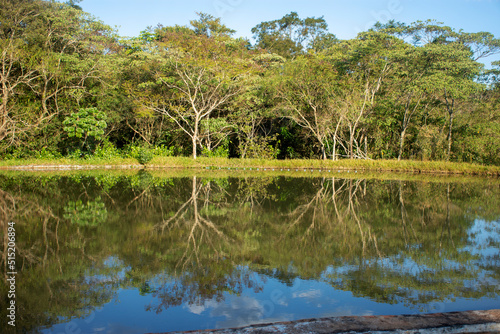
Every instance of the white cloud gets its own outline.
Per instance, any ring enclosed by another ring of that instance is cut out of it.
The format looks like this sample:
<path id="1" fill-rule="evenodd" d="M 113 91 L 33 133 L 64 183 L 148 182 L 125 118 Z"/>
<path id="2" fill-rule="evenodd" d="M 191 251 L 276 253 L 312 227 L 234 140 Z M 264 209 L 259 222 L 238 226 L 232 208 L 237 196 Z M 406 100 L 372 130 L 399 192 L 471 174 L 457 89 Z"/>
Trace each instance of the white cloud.
<path id="1" fill-rule="evenodd" d="M 294 292 L 292 296 L 294 298 L 299 298 L 314 299 L 321 298 L 322 293 L 320 290 L 316 289 L 315 290 L 311 290 L 305 291 Z"/>

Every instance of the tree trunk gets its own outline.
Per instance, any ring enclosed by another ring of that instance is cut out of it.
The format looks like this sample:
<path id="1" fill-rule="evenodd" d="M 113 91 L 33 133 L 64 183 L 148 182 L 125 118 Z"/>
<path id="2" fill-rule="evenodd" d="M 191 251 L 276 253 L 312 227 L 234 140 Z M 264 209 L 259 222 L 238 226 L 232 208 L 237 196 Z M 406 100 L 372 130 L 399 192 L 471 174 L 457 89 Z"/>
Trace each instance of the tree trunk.
<path id="1" fill-rule="evenodd" d="M 400 140 L 400 144 L 398 157 L 398 161 L 400 161 L 402 157 L 404 144 L 406 129 L 405 127 L 401 133 Z"/>
<path id="2" fill-rule="evenodd" d="M 453 122 L 454 118 L 453 109 L 452 109 L 448 111 L 449 113 L 450 119 L 449 123 L 448 140 L 448 146 L 447 157 L 447 161 L 450 161 L 451 154 L 452 138 L 452 132 Z"/>
<path id="3" fill-rule="evenodd" d="M 365 160 L 368 159 L 368 149 L 367 138 L 367 134 L 365 137 L 365 144 L 364 142 L 365 146 Z"/>
<path id="4" fill-rule="evenodd" d="M 332 160 L 335 161 L 336 161 L 336 144 L 337 138 L 335 134 L 334 139 L 333 145 Z"/>
<path id="5" fill-rule="evenodd" d="M 194 159 L 198 158 L 197 157 L 197 141 L 195 136 L 193 136 L 192 140 L 193 148 L 192 152 L 193 158 Z"/>
<path id="6" fill-rule="evenodd" d="M 335 161 L 337 160 L 336 155 L 336 150 L 337 136 L 338 130 L 340 126 L 342 119 L 342 117 L 340 117 L 339 121 L 337 123 L 333 137 L 334 138 L 333 149 L 333 155 L 332 160 Z"/>
<path id="7" fill-rule="evenodd" d="M 350 134 L 349 145 L 349 158 L 352 159 L 353 159 L 353 147 L 354 135 L 351 130 Z"/>
<path id="8" fill-rule="evenodd" d="M 453 96 L 448 97 L 448 93 L 445 89 L 445 98 L 446 106 L 448 113 L 450 117 L 449 124 L 448 138 L 447 161 L 450 161 L 451 154 L 452 138 L 452 132 L 454 116 L 454 104 L 455 100 L 454 100 Z"/>
<path id="9" fill-rule="evenodd" d="M 194 130 L 193 137 L 192 135 L 193 151 L 193 159 L 196 159 L 197 157 L 197 145 L 199 129 L 199 120 L 197 119 L 195 119 Z"/>
<path id="10" fill-rule="evenodd" d="M 2 107 L 1 105 L 2 110 L 0 112 L 1 119 L 0 130 L 0 140 L 1 140 L 5 137 L 4 135 L 8 130 L 7 121 L 8 123 L 8 114 L 7 110 L 8 106 L 8 88 L 3 79 L 2 82 Z"/>

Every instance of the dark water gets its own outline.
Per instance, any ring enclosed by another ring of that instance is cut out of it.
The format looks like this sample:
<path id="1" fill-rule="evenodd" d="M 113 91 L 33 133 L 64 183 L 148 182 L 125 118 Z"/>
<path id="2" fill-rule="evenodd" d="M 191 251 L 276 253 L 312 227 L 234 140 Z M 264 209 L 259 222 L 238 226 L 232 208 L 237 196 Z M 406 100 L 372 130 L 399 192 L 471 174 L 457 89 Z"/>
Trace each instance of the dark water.
<path id="1" fill-rule="evenodd" d="M 88 173 L 69 174 L 0 174 L 0 220 L 2 228 L 2 277 L 7 277 L 7 222 L 16 222 L 16 331 L 52 333 L 136 333 L 233 327 L 256 323 L 316 317 L 352 315 L 404 314 L 500 308 L 500 182 L 496 179 L 436 179 L 398 180 L 346 179 L 319 174 L 315 177 L 237 174 L 212 176 L 207 173 L 180 177 L 150 174 Z M 8 303 L 6 279 L 2 279 L 0 313 L 3 329 L 12 330 L 6 324 Z"/>

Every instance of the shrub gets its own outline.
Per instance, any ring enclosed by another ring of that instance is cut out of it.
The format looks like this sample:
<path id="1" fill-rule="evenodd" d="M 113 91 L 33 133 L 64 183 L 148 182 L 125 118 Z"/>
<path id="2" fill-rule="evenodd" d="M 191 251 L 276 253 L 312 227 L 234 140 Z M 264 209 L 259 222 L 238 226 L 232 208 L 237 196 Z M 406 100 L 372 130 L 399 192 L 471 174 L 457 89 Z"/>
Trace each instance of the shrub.
<path id="1" fill-rule="evenodd" d="M 54 159 L 62 157 L 60 156 L 62 155 L 58 152 L 54 152 L 43 147 L 40 151 L 36 151 L 36 152 L 34 157 L 38 159 Z"/>
<path id="2" fill-rule="evenodd" d="M 220 146 L 213 150 L 212 151 L 205 148 L 202 149 L 202 155 L 210 158 L 215 157 L 229 158 L 229 150 L 227 147 L 223 146 Z"/>
<path id="3" fill-rule="evenodd" d="M 107 159 L 120 158 L 121 156 L 120 150 L 119 150 L 111 143 L 107 140 L 105 140 L 101 145 L 96 148 L 94 152 L 93 157 L 98 158 Z"/>
<path id="4" fill-rule="evenodd" d="M 155 157 L 156 156 L 165 157 L 174 156 L 174 153 L 175 149 L 172 145 L 172 147 L 167 147 L 163 145 L 159 145 L 161 146 L 155 146 L 152 150 L 152 151 Z"/>
<path id="5" fill-rule="evenodd" d="M 145 165 L 152 160 L 154 156 L 152 151 L 146 148 L 140 148 L 138 151 L 136 158 L 138 162 L 142 165 Z"/>
<path id="6" fill-rule="evenodd" d="M 107 117 L 105 113 L 95 108 L 80 108 L 78 112 L 72 113 L 63 120 L 63 129 L 66 133 L 69 139 L 73 139 L 70 143 L 77 146 L 81 150 L 86 153 L 92 153 L 95 149 L 98 142 L 104 139 L 105 129 L 107 125 L 106 121 Z"/>

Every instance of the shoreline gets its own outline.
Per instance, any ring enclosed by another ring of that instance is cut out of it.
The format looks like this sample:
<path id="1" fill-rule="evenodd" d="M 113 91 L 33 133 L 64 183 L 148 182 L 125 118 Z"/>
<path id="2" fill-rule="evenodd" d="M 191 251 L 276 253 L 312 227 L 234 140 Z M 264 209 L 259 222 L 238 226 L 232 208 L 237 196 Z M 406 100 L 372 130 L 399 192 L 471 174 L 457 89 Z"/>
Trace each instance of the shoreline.
<path id="1" fill-rule="evenodd" d="M 210 333 L 214 334 L 247 333 L 274 333 L 297 334 L 332 333 L 364 333 L 381 334 L 385 333 L 412 334 L 471 333 L 500 333 L 500 309 L 493 310 L 419 314 L 415 315 L 375 316 L 349 316 L 305 319 L 301 320 L 259 324 L 236 328 L 209 330 L 201 330 L 155 333 L 149 334 L 205 334 Z"/>
<path id="2" fill-rule="evenodd" d="M 201 158 L 196 160 L 180 157 L 169 157 L 167 158 L 160 158 L 145 166 L 128 160 L 98 161 L 70 161 L 66 160 L 60 161 L 9 161 L 0 162 L 0 170 L 21 171 L 97 170 L 137 170 L 141 169 L 152 170 L 181 169 L 259 171 L 302 171 L 329 172 L 333 171 L 346 172 L 374 172 L 439 175 L 500 177 L 500 166 L 486 166 L 463 163 L 404 161 L 378 160 L 367 161 L 351 160 L 334 161 L 312 160 L 279 160 L 245 159 Z"/>

